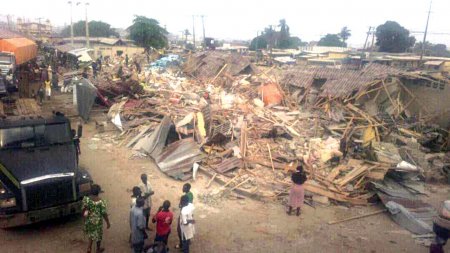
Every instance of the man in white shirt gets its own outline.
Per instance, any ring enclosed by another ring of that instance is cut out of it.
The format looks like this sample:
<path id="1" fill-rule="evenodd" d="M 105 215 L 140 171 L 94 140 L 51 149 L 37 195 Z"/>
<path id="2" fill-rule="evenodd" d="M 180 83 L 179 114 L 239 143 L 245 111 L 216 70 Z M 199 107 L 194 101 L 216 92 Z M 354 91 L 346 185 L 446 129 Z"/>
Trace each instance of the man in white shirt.
<path id="1" fill-rule="evenodd" d="M 149 225 L 148 227 L 149 222 L 150 212 L 152 204 L 151 196 L 155 193 L 154 192 L 150 184 L 148 181 L 148 178 L 146 174 L 142 174 L 141 177 L 141 181 L 142 181 L 139 187 L 141 190 L 142 196 L 145 200 L 145 203 L 143 208 L 143 212 L 146 219 L 146 229 L 150 230 Z"/>
<path id="2" fill-rule="evenodd" d="M 182 240 L 182 252 L 185 253 L 189 253 L 190 240 L 194 237 L 195 233 L 195 227 L 194 225 L 195 223 L 193 215 L 194 209 L 195 209 L 193 204 L 189 202 L 189 198 L 185 195 L 181 197 L 180 206 L 181 206 L 180 225 Z"/>

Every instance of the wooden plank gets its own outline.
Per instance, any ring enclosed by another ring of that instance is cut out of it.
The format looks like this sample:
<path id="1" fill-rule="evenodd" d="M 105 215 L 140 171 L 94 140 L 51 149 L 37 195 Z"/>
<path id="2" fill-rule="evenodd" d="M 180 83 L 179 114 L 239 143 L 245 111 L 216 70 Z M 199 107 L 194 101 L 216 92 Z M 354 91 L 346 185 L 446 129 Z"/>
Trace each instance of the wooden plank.
<path id="1" fill-rule="evenodd" d="M 361 176 L 364 172 L 368 171 L 369 168 L 365 165 L 362 165 L 364 166 L 354 168 L 353 170 L 348 173 L 345 177 L 340 179 L 336 184 L 342 187 L 343 186 L 353 180 Z"/>
<path id="2" fill-rule="evenodd" d="M 397 109 L 398 112 L 398 108 L 391 96 L 388 90 L 384 81 L 383 79 L 382 81 L 382 85 L 392 105 L 395 109 Z"/>
<path id="3" fill-rule="evenodd" d="M 327 190 L 322 187 L 315 185 L 307 181 L 304 185 L 305 190 L 310 192 L 313 193 L 328 197 L 329 198 L 338 201 L 342 202 L 346 202 L 357 205 L 365 205 L 367 204 L 367 200 L 361 199 L 356 199 L 347 197 L 341 194 L 331 192 Z"/>
<path id="4" fill-rule="evenodd" d="M 222 174 L 230 171 L 234 169 L 239 168 L 242 166 L 242 160 L 239 158 L 235 157 L 231 157 L 231 158 L 224 159 L 220 164 L 212 166 L 217 172 L 222 173 Z"/>
<path id="5" fill-rule="evenodd" d="M 383 213 L 387 211 L 387 209 L 382 209 L 384 210 L 380 210 L 372 212 L 365 214 L 352 217 L 340 220 L 332 221 L 328 222 L 329 225 L 331 225 L 348 221 L 358 219 L 367 217 Z"/>
<path id="6" fill-rule="evenodd" d="M 347 166 L 340 164 L 342 165 L 340 165 L 336 167 L 330 172 L 326 178 L 327 181 L 332 182 L 335 180 L 335 179 L 339 174 L 341 170 L 342 169 L 346 167 Z"/>
<path id="7" fill-rule="evenodd" d="M 267 149 L 268 147 L 270 161 L 271 163 L 272 171 L 275 172 L 275 170 L 272 156 L 271 151 L 271 149 L 269 143 L 267 143 Z"/>
<path id="8" fill-rule="evenodd" d="M 211 184 L 217 176 L 218 174 L 219 173 L 214 173 L 214 174 L 208 182 L 206 186 L 205 187 L 207 190 L 209 188 Z"/>

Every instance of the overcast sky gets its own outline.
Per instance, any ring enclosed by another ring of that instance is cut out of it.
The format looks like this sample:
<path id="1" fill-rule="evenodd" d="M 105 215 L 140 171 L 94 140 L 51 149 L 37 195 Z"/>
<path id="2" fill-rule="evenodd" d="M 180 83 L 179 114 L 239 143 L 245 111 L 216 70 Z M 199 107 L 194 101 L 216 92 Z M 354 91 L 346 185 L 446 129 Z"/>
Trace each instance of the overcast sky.
<path id="1" fill-rule="evenodd" d="M 396 21 L 409 30 L 419 32 L 424 30 L 430 0 L 310 0 L 306 1 L 298 0 L 224 0 L 220 1 L 204 0 L 89 0 L 88 15 L 89 20 L 99 20 L 109 23 L 114 27 L 125 28 L 131 24 L 134 15 L 143 15 L 156 19 L 172 33 L 181 34 L 180 30 L 187 29 L 192 30 L 192 15 L 205 15 L 205 22 L 206 36 L 224 39 L 251 39 L 266 26 L 278 24 L 280 19 L 285 18 L 290 28 L 291 34 L 299 37 L 304 41 L 318 40 L 327 33 L 338 33 L 343 26 L 347 26 L 353 32 L 348 42 L 350 46 L 360 46 L 364 43 L 369 26 L 377 26 L 388 20 Z M 11 14 L 15 17 L 24 17 L 32 20 L 39 17 L 49 18 L 53 24 L 58 25 L 70 24 L 70 9 L 67 0 L 18 0 L 8 1 L 4 0 L 0 10 L 1 15 Z M 428 38 L 432 43 L 444 43 L 450 46 L 450 0 L 433 0 L 432 11 L 429 28 L 429 33 L 447 33 L 446 35 L 430 34 Z M 73 8 L 74 22 L 84 18 L 84 5 Z M 201 18 L 196 18 L 195 26 L 196 30 L 196 36 L 201 36 Z M 414 34 L 418 40 L 422 40 L 424 34 Z M 76 2 L 81 0 L 72 0 Z"/>

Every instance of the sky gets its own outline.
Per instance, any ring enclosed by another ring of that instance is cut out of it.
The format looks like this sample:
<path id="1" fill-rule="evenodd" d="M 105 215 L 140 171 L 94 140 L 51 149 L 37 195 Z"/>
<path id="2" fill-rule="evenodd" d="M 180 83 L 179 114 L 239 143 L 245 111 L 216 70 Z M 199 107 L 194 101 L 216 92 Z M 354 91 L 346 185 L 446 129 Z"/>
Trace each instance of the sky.
<path id="1" fill-rule="evenodd" d="M 389 20 L 396 21 L 409 30 L 416 32 L 424 32 L 430 0 L 307 0 L 226 0 L 222 1 L 202 0 L 89 0 L 88 15 L 89 20 L 100 20 L 118 28 L 125 28 L 131 25 L 134 15 L 142 15 L 156 19 L 171 33 L 181 35 L 181 30 L 188 29 L 192 32 L 193 22 L 192 15 L 196 15 L 195 20 L 196 35 L 199 39 L 202 35 L 202 24 L 200 15 L 205 15 L 204 20 L 206 36 L 221 39 L 235 39 L 250 40 L 260 31 L 270 25 L 278 25 L 280 19 L 285 19 L 290 29 L 291 35 L 300 37 L 304 41 L 317 41 L 327 33 L 338 33 L 342 27 L 347 26 L 351 31 L 352 35 L 348 41 L 349 46 L 359 47 L 363 46 L 369 26 L 377 26 Z M 8 14 L 16 17 L 24 17 L 31 20 L 41 17 L 50 19 L 54 26 L 70 25 L 70 6 L 67 0 L 13 0 L 1 5 L 0 18 Z M 431 43 L 444 43 L 450 47 L 450 0 L 433 0 L 428 39 Z M 85 5 L 73 6 L 73 18 L 74 22 L 85 18 Z M 414 33 L 418 41 L 423 40 L 423 33 Z M 86 2 L 86 0 L 71 0 L 75 2 Z"/>

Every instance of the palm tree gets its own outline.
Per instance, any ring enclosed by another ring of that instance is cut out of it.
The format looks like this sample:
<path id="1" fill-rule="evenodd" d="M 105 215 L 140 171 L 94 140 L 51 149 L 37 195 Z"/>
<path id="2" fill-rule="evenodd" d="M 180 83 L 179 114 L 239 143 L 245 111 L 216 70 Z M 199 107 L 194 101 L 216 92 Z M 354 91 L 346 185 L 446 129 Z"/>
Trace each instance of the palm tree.
<path id="1" fill-rule="evenodd" d="M 347 40 L 351 35 L 351 30 L 348 29 L 347 26 L 346 26 L 342 28 L 340 33 L 339 34 L 340 37 L 345 44 Z"/>

